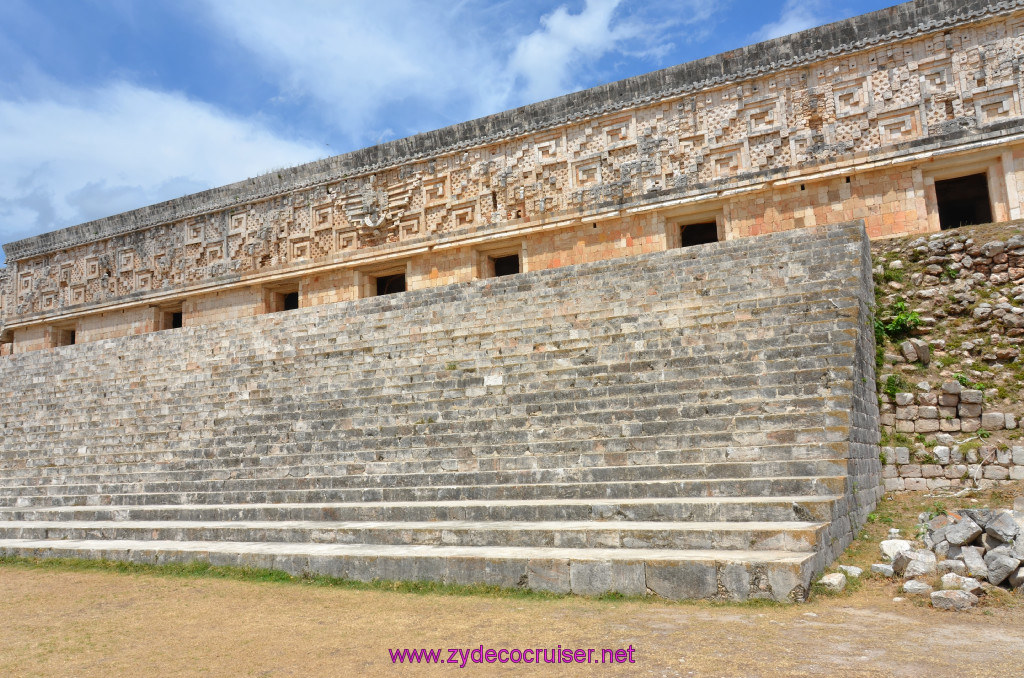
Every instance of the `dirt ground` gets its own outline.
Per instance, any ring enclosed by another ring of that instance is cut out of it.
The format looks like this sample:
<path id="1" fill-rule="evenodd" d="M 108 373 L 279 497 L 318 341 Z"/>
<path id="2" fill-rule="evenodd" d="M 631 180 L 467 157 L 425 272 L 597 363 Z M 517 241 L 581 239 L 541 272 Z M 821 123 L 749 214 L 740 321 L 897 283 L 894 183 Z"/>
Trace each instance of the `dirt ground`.
<path id="1" fill-rule="evenodd" d="M 7 564 L 0 567 L 0 676 L 311 676 L 464 675 L 817 676 L 1020 676 L 1024 645 L 1024 605 L 1013 603 L 961 613 L 942 612 L 908 601 L 895 603 L 896 584 L 870 581 L 852 596 L 818 599 L 803 605 L 756 607 L 577 599 L 544 600 L 409 594 L 284 584 L 80 571 L 54 571 Z M 634 648 L 635 664 L 563 665 L 493 664 L 394 666 L 387 651 L 392 648 L 556 648 Z"/>

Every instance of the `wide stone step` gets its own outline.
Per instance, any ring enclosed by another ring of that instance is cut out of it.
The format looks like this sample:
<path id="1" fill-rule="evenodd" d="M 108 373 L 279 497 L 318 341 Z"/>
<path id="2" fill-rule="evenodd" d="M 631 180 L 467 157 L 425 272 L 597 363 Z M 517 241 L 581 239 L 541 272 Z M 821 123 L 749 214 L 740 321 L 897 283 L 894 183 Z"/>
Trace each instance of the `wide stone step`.
<path id="1" fill-rule="evenodd" d="M 149 540 L 414 545 L 435 545 L 588 548 L 726 549 L 741 550 L 813 551 L 828 523 L 792 522 L 753 522 L 563 521 L 534 522 L 520 521 L 425 521 L 421 522 L 319 521 L 205 521 L 162 520 L 158 521 L 0 521 L 0 539 L 67 540 Z"/>
<path id="2" fill-rule="evenodd" d="M 34 540 L 0 539 L 0 555 L 39 558 L 77 558 L 155 564 L 206 562 L 214 565 L 281 570 L 296 576 L 319 574 L 355 581 L 392 580 L 430 581 L 454 584 L 481 584 L 590 595 L 612 592 L 640 596 L 652 594 L 669 599 L 709 599 L 742 600 L 760 598 L 784 601 L 805 600 L 818 559 L 815 553 L 786 551 L 501 547 L 307 544 L 252 542 L 195 542 L 124 540 Z"/>
<path id="3" fill-rule="evenodd" d="M 181 457 L 168 452 L 56 456 L 43 460 L 30 460 L 27 466 L 2 465 L 5 476 L 0 485 L 31 477 L 72 479 L 92 475 L 114 476 L 132 473 L 159 473 L 206 472 L 213 478 L 226 478 L 241 472 L 270 470 L 276 468 L 306 468 L 320 471 L 314 475 L 328 474 L 328 469 L 343 475 L 363 473 L 408 473 L 470 471 L 503 471 L 527 469 L 576 468 L 604 466 L 661 465 L 692 463 L 710 464 L 731 461 L 754 462 L 835 459 L 843 454 L 843 445 L 767 445 L 744 448 L 729 447 L 669 448 L 676 442 L 673 436 L 637 436 L 604 442 L 590 452 L 530 453 L 530 445 L 496 445 L 487 447 L 484 451 L 459 449 L 459 456 L 453 456 L 453 451 L 402 448 L 402 458 L 378 462 L 374 451 L 368 450 L 355 454 L 332 451 L 253 455 L 250 448 L 228 448 L 219 450 L 216 457 Z"/>
<path id="4" fill-rule="evenodd" d="M 164 473 L 144 473 L 73 475 L 0 479 L 0 495 L 9 494 L 31 488 L 62 487 L 73 490 L 77 485 L 100 484 L 110 487 L 120 484 L 142 484 L 148 489 L 159 492 L 182 483 L 199 483 L 210 482 L 248 485 L 247 481 L 272 481 L 275 488 L 286 489 L 304 479 L 312 479 L 327 487 L 413 487 L 438 484 L 451 485 L 521 484 L 555 482 L 596 482 L 667 479 L 724 478 L 743 478 L 806 475 L 834 475 L 846 472 L 845 460 L 789 460 L 764 462 L 732 461 L 720 463 L 703 463 L 603 466 L 564 468 L 531 468 L 497 471 L 442 471 L 394 473 L 382 472 L 346 474 L 343 467 L 319 466 L 304 466 L 292 467 L 279 465 L 238 469 L 223 478 L 215 471 L 203 469 Z"/>
<path id="5" fill-rule="evenodd" d="M 192 491 L 186 488 L 171 492 L 140 491 L 129 486 L 112 492 L 102 486 L 87 488 L 76 494 L 37 494 L 26 491 L 18 495 L 0 497 L 0 506 L 26 506 L 108 504 L 194 504 L 326 502 L 400 501 L 491 500 L 568 498 L 591 499 L 627 499 L 649 497 L 725 497 L 791 495 L 828 495 L 843 494 L 846 489 L 846 476 L 827 476 L 760 479 L 687 480 L 586 483 L 562 483 L 518 485 L 458 486 L 440 486 L 408 488 L 328 489 L 313 487 L 289 490 L 276 489 L 243 491 Z"/>
<path id="6" fill-rule="evenodd" d="M 598 490 L 603 487 L 615 488 L 634 483 L 649 489 L 678 486 L 683 496 L 693 496 L 687 492 L 699 491 L 700 483 L 709 483 L 718 489 L 731 483 L 769 483 L 773 480 L 790 481 L 836 476 L 845 473 L 846 464 L 826 461 L 819 468 L 813 462 L 781 462 L 790 473 L 768 476 L 752 473 L 755 469 L 764 470 L 764 464 L 728 463 L 710 467 L 720 467 L 721 477 L 708 476 L 708 469 L 702 464 L 682 465 L 683 469 L 662 466 L 624 467 L 484 473 L 464 473 L 336 476 L 332 475 L 212 479 L 200 474 L 175 482 L 151 482 L 139 481 L 117 482 L 103 480 L 94 483 L 10 486 L 0 487 L 0 497 L 60 494 L 191 493 L 231 492 L 304 491 L 310 490 L 348 492 L 355 496 L 409 493 L 419 493 L 456 488 L 461 491 L 485 495 L 491 493 L 513 497 L 507 493 L 519 492 L 529 494 L 555 491 L 566 485 Z M 693 477 L 682 475 L 688 471 Z"/>
<path id="7" fill-rule="evenodd" d="M 813 496 L 650 498 L 615 500 L 565 499 L 478 501 L 312 503 L 267 503 L 182 505 L 44 506 L 33 508 L 0 508 L 0 520 L 55 521 L 87 520 L 126 521 L 130 520 L 257 521 L 282 520 L 320 521 L 442 521 L 461 520 L 528 521 L 694 521 L 713 522 L 792 521 L 817 522 L 831 520 L 839 496 Z"/>
<path id="8" fill-rule="evenodd" d="M 754 373 L 787 372 L 802 365 L 809 366 L 815 350 L 827 351 L 822 358 L 834 356 L 835 345 L 822 344 L 815 346 L 792 346 L 786 352 L 794 354 L 793 358 L 768 360 L 762 352 L 747 352 L 759 359 L 755 361 L 745 360 L 743 355 L 731 355 L 727 352 L 720 355 L 697 357 L 675 357 L 651 361 L 633 359 L 626 363 L 618 363 L 605 366 L 571 366 L 538 368 L 546 383 L 557 386 L 563 372 L 565 378 L 576 380 L 588 376 L 592 378 L 603 376 L 621 383 L 627 383 L 633 375 L 648 369 L 688 371 L 699 364 L 705 369 L 704 377 L 713 376 L 720 358 L 729 357 L 729 374 L 743 374 L 750 370 L 736 371 L 742 365 L 761 365 Z M 318 398 L 313 394 L 302 394 L 304 407 L 322 403 L 325 409 L 337 409 L 339 401 L 352 401 L 350 397 L 367 398 L 369 403 L 384 398 L 393 407 L 396 395 L 415 394 L 421 401 L 433 394 L 441 398 L 465 389 L 484 387 L 484 376 L 452 379 L 450 384 L 439 383 L 432 391 L 424 392 L 409 383 L 403 384 L 395 373 L 388 374 L 396 388 L 382 390 L 376 378 L 361 382 L 344 379 L 342 374 L 332 388 L 328 398 Z M 283 396 L 262 397 L 250 391 L 244 400 L 223 397 L 225 391 L 220 385 L 227 379 L 217 378 L 210 381 L 212 400 L 197 392 L 191 392 L 189 398 L 172 401 L 173 407 L 161 406 L 167 408 L 163 418 L 168 419 L 190 410 L 215 414 L 221 406 L 265 407 L 285 405 L 292 401 Z M 509 373 L 510 383 L 529 383 L 529 372 L 511 364 L 502 363 L 501 369 Z M 35 404 L 29 394 L 23 394 L 23 400 L 12 404 L 12 409 L 27 409 Z M 544 383 L 538 383 L 539 388 L 529 392 L 531 400 L 542 401 L 545 396 Z M 146 417 L 147 409 L 138 410 L 138 400 L 132 400 L 131 415 Z M 117 407 L 117 394 L 112 394 L 102 402 L 105 408 Z M 282 383 L 280 388 L 266 393 L 287 394 L 294 385 Z M 549 387 L 548 394 L 564 397 L 565 389 Z M 689 372 L 692 386 L 699 386 L 701 381 Z M 30 418 L 25 424 L 29 431 L 36 429 Z M 83 393 L 80 406 L 88 402 L 89 393 Z M 74 395 L 73 390 L 64 389 L 64 396 Z M 86 407 L 75 410 L 83 414 L 89 414 Z M 766 361 L 768 365 L 777 368 L 764 372 Z M 625 371 L 615 370 L 616 365 L 628 367 Z M 326 372 L 324 365 L 318 365 L 318 370 Z M 436 379 L 420 381 L 424 383 L 434 383 Z M 413 404 L 419 401 L 408 401 L 404 404 Z M 39 427 L 48 425 L 40 421 Z"/>

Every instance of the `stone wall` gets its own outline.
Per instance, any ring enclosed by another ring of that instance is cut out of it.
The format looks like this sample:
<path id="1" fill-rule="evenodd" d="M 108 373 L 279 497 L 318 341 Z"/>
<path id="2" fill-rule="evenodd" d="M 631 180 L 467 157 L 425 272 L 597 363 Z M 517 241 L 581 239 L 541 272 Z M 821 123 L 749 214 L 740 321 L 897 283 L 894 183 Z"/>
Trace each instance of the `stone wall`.
<path id="1" fill-rule="evenodd" d="M 920 321 L 907 335 L 886 343 L 878 358 L 883 367 L 879 381 L 885 486 L 890 490 L 954 490 L 1024 479 L 1021 421 L 1024 413 L 1024 361 L 1021 357 L 1024 329 L 1024 224 L 1017 222 L 945 231 L 926 238 L 908 238 L 875 243 L 875 274 L 880 317 L 887 319 L 899 307 L 906 318 L 913 312 Z"/>
<path id="2" fill-rule="evenodd" d="M 938 392 L 897 393 L 891 398 L 883 393 L 880 418 L 883 426 L 916 440 L 927 440 L 925 447 L 887 446 L 882 448 L 883 474 L 886 490 L 930 490 L 967 487 L 988 487 L 999 481 L 1024 479 L 1024 446 L 1003 443 L 997 446 L 985 444 L 991 433 L 1016 430 L 1020 424 L 1020 413 L 997 411 L 984 405 L 985 394 L 982 390 L 964 389 L 957 380 L 943 384 Z"/>
<path id="3" fill-rule="evenodd" d="M 65 320 L 116 306 L 155 304 L 290 278 L 310 295 L 301 305 L 361 296 L 357 278 L 383 266 L 407 266 L 410 290 L 480 278 L 477 257 L 487 247 L 523 245 L 533 270 L 670 248 L 681 224 L 717 221 L 720 240 L 863 218 L 871 236 L 938 229 L 934 181 L 952 172 L 986 172 L 995 219 L 1021 217 L 1018 193 L 1024 186 L 1024 129 L 1017 61 L 1024 48 L 1024 16 L 1014 2 L 920 0 L 659 72 L 253 180 L 5 246 L 15 284 L 4 306 L 8 326 Z M 332 291 L 324 281 L 353 286 Z"/>
<path id="4" fill-rule="evenodd" d="M 699 246 L 251 317 L 229 317 L 216 322 L 11 356 L 0 362 L 0 553 L 159 560 L 204 559 L 366 579 L 431 579 L 591 593 L 609 591 L 682 597 L 804 599 L 812 577 L 848 545 L 880 494 L 869 250 L 862 224 L 849 224 Z M 207 540 L 221 528 L 198 521 L 184 529 L 126 521 L 110 526 L 20 524 L 109 509 L 121 517 L 156 506 L 162 521 L 215 516 L 236 535 L 213 546 Z M 264 538 L 278 527 L 238 525 L 239 510 L 323 516 L 280 539 Z M 294 544 L 308 531 L 317 544 Z"/>

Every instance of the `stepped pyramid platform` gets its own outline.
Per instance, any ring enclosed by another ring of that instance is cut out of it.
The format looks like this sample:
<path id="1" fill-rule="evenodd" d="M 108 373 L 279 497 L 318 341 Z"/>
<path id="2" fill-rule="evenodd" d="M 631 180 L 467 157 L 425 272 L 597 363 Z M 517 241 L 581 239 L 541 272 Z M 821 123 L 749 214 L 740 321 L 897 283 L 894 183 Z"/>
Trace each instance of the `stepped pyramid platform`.
<path id="1" fill-rule="evenodd" d="M 878 426 L 870 306 L 873 298 L 868 241 L 859 222 L 756 237 L 10 356 L 0 361 L 0 554 L 28 556 L 101 558 L 157 563 L 198 560 L 358 579 L 433 580 L 591 594 L 609 591 L 688 598 L 801 600 L 812 580 L 847 544 L 879 496 Z"/>

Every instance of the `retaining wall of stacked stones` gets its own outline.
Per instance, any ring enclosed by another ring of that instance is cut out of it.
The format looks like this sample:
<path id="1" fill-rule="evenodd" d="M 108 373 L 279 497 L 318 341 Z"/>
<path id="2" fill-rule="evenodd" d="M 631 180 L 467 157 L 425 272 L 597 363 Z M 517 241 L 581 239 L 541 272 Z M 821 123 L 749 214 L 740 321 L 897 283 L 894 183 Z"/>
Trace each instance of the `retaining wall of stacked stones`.
<path id="1" fill-rule="evenodd" d="M 939 392 L 897 393 L 891 398 L 886 394 L 881 395 L 880 418 L 883 426 L 896 436 L 926 437 L 932 447 L 912 449 L 908 446 L 888 446 L 881 449 L 885 490 L 928 490 L 965 487 L 987 487 L 1002 481 L 1024 479 L 1024 446 L 983 444 L 992 432 L 1017 429 L 1021 419 L 1017 413 L 991 410 L 985 407 L 985 393 L 981 390 L 963 389 L 957 381 L 945 382 Z"/>

